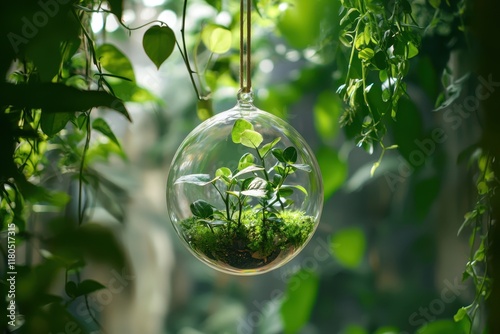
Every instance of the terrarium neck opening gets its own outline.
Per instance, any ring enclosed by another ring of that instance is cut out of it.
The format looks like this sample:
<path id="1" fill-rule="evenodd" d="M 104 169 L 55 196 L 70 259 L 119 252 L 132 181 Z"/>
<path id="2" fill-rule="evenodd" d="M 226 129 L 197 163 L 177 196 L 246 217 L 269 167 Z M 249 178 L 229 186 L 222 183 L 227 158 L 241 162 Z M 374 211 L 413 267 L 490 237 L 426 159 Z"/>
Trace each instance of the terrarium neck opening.
<path id="1" fill-rule="evenodd" d="M 240 74 L 239 72 L 240 80 L 240 92 L 248 94 L 251 94 L 251 89 L 252 85 L 251 78 L 251 22 L 252 0 L 240 0 Z M 238 94 L 238 100 L 240 95 Z"/>

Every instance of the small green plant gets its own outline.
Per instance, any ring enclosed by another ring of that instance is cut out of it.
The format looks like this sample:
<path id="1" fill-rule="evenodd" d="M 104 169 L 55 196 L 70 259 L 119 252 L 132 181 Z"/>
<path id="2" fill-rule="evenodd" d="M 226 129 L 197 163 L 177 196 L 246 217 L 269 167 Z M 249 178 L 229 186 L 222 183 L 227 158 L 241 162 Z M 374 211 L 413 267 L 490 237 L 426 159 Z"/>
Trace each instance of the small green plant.
<path id="1" fill-rule="evenodd" d="M 274 147 L 281 141 L 279 137 L 263 145 L 263 136 L 255 130 L 251 123 L 243 119 L 239 119 L 234 124 L 231 133 L 232 141 L 253 150 L 242 155 L 235 170 L 225 167 L 218 168 L 213 176 L 206 174 L 193 174 L 182 176 L 176 180 L 175 184 L 187 183 L 199 186 L 213 186 L 224 205 L 221 209 L 200 198 L 189 205 L 193 216 L 180 222 L 188 241 L 195 250 L 213 259 L 241 269 L 257 268 L 269 264 L 283 252 L 291 251 L 303 245 L 313 230 L 315 219 L 304 212 L 293 208 L 292 196 L 296 190 L 307 196 L 307 191 L 302 185 L 289 185 L 285 183 L 290 175 L 297 172 L 311 172 L 311 167 L 306 164 L 297 163 L 298 155 L 296 148 L 292 146 L 282 149 Z"/>

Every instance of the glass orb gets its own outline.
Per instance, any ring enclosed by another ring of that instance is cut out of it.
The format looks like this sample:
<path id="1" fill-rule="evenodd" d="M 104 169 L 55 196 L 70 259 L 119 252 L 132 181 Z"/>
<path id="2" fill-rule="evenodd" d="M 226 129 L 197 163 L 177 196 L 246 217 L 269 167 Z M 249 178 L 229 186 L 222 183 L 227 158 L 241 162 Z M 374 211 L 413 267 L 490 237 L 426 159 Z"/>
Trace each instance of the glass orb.
<path id="1" fill-rule="evenodd" d="M 170 218 L 176 231 L 187 247 L 198 259 L 213 268 L 229 274 L 252 275 L 268 272 L 285 264 L 300 252 L 312 237 L 319 222 L 323 204 L 323 187 L 321 175 L 317 162 L 310 148 L 300 134 L 285 121 L 252 105 L 251 94 L 240 94 L 238 103 L 234 108 L 218 114 L 200 124 L 187 136 L 178 149 L 170 166 L 167 183 L 167 205 Z"/>

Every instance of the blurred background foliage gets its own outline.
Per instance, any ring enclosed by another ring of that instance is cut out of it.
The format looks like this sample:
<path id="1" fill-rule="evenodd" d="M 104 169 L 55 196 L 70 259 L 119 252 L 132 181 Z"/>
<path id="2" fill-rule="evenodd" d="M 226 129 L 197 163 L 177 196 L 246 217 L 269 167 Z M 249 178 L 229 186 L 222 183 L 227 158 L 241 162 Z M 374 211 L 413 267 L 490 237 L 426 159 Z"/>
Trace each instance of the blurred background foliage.
<path id="1" fill-rule="evenodd" d="M 288 120 L 303 135 L 316 153 L 323 176 L 326 201 L 319 230 L 302 253 L 287 265 L 263 276 L 235 277 L 213 271 L 194 259 L 177 238 L 165 211 L 164 189 L 169 163 L 182 139 L 206 117 L 233 107 L 238 87 L 239 2 L 226 0 L 24 1 L 13 2 L 1 13 L 1 65 L 0 161 L 2 250 L 7 260 L 9 228 L 16 231 L 16 325 L 8 326 L 9 317 L 0 320 L 9 333 L 259 333 L 425 334 L 438 333 L 486 333 L 487 314 L 484 303 L 491 290 L 487 260 L 491 204 L 496 184 L 493 158 L 480 142 L 484 122 L 479 105 L 499 87 L 495 77 L 476 73 L 479 43 L 471 27 L 475 6 L 465 1 L 415 0 L 253 0 L 252 75 L 255 106 Z M 0 286 L 5 296 L 9 294 L 8 261 L 3 261 Z M 10 298 L 1 298 L 0 307 L 6 309 Z"/>

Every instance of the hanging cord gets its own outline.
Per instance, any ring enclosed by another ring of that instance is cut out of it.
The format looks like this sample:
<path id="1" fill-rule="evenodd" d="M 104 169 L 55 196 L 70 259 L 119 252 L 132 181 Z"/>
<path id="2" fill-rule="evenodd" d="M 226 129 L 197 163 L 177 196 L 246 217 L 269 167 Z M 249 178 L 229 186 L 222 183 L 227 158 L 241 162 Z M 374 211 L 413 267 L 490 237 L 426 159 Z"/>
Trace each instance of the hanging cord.
<path id="1" fill-rule="evenodd" d="M 252 84 L 251 81 L 251 12 L 252 8 L 251 4 L 251 0 L 241 0 L 240 3 L 240 74 L 240 91 L 244 93 L 250 93 Z M 245 1 L 246 3 L 246 9 L 245 6 Z"/>

